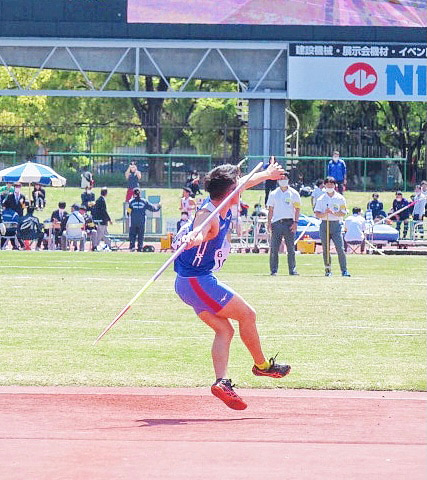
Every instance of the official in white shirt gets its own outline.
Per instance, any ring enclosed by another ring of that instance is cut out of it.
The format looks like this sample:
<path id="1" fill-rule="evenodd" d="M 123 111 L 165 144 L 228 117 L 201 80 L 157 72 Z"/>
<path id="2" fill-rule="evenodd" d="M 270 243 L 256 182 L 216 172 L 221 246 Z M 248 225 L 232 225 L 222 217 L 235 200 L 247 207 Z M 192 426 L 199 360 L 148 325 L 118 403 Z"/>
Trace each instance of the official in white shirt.
<path id="1" fill-rule="evenodd" d="M 355 206 L 352 211 L 353 215 L 349 217 L 345 220 L 344 248 L 347 253 L 347 245 L 360 245 L 360 250 L 362 254 L 365 249 L 365 237 L 366 223 L 364 218 L 361 214 L 361 208 Z"/>
<path id="2" fill-rule="evenodd" d="M 288 173 L 284 172 L 284 179 L 278 181 L 278 187 L 269 194 L 267 205 L 268 209 L 267 228 L 271 233 L 270 254 L 270 267 L 271 275 L 277 275 L 279 260 L 278 254 L 282 238 L 284 238 L 287 250 L 287 255 L 289 275 L 298 275 L 296 269 L 294 241 L 300 213 L 301 203 L 299 192 L 289 186 L 289 180 Z"/>
<path id="3" fill-rule="evenodd" d="M 346 257 L 343 245 L 343 239 L 341 229 L 341 222 L 343 218 L 347 213 L 346 202 L 344 196 L 335 191 L 336 183 L 334 177 L 326 177 L 325 182 L 325 193 L 319 197 L 316 203 L 314 211 L 316 217 L 322 220 L 320 227 L 320 236 L 322 243 L 323 256 L 325 268 L 325 276 L 331 276 L 331 266 L 329 251 L 330 253 L 330 240 L 332 239 L 338 256 L 340 268 L 343 276 L 348 277 L 352 276 L 347 271 Z M 327 224 L 329 221 L 329 238 L 327 238 Z"/>

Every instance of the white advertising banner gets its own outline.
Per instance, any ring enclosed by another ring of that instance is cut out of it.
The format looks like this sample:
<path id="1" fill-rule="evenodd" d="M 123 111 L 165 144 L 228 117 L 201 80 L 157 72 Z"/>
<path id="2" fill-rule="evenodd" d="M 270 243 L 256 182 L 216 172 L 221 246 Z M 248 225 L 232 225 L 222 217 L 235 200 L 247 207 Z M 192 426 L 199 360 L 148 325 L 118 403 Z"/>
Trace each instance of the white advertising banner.
<path id="1" fill-rule="evenodd" d="M 381 100 L 404 101 L 427 101 L 427 67 L 426 46 L 419 45 L 412 47 L 385 45 L 339 45 L 335 44 L 309 45 L 292 44 L 289 52 L 288 89 L 290 99 L 325 100 L 355 100 L 374 101 Z"/>

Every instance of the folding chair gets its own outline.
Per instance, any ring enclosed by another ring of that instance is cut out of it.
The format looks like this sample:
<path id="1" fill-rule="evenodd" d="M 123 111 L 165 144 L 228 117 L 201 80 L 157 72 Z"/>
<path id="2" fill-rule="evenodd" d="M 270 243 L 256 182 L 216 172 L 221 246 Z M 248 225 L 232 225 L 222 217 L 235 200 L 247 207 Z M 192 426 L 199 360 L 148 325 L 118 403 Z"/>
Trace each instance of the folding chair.
<path id="1" fill-rule="evenodd" d="M 365 249 L 365 240 L 361 240 L 363 241 L 345 241 L 345 251 L 348 252 L 348 248 L 349 248 L 351 253 L 354 254 L 360 253 L 360 254 L 364 253 Z M 357 249 L 358 250 L 360 251 L 358 253 Z"/>
<path id="2" fill-rule="evenodd" d="M 62 250 L 67 250 L 73 243 L 74 247 L 74 251 L 78 249 L 78 242 L 79 244 L 79 250 L 84 251 L 86 236 L 86 232 L 81 227 L 85 224 L 79 223 L 71 224 L 71 223 L 67 225 L 62 238 Z"/>
<path id="3" fill-rule="evenodd" d="M 0 236 L 1 240 L 1 245 L 2 245 L 1 249 L 5 250 L 9 241 L 11 242 L 12 246 L 18 248 L 19 243 L 17 237 L 18 223 L 16 222 L 4 222 L 6 229 L 6 233 L 4 236 Z"/>

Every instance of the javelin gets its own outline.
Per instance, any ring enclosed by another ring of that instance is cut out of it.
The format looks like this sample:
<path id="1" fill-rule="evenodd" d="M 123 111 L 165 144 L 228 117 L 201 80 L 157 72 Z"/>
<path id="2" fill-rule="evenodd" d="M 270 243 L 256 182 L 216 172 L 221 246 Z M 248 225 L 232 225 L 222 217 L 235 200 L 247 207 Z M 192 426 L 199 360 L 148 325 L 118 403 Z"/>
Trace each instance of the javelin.
<path id="1" fill-rule="evenodd" d="M 155 282 L 166 269 L 185 249 L 188 243 L 189 242 L 183 242 L 177 250 L 147 282 L 114 319 L 102 332 L 92 344 L 95 345 L 118 321 L 130 308 L 135 301 L 148 289 L 151 284 Z M 203 230 L 218 213 L 234 196 L 240 192 L 254 174 L 263 167 L 263 162 L 260 162 L 246 177 L 244 182 L 240 183 L 208 216 L 193 232 L 199 232 Z"/>
<path id="2" fill-rule="evenodd" d="M 397 211 L 390 214 L 386 217 L 382 219 L 377 224 L 383 223 L 384 222 L 390 219 L 396 215 L 397 215 L 403 211 L 411 207 L 421 200 L 422 199 L 419 199 L 412 202 L 398 210 Z"/>

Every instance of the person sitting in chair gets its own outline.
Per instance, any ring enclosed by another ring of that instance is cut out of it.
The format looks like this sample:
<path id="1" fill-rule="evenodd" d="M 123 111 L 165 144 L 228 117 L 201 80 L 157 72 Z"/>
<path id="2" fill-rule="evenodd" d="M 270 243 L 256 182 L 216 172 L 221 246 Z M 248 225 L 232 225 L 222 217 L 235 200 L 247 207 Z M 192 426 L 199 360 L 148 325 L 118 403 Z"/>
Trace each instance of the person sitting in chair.
<path id="1" fill-rule="evenodd" d="M 12 245 L 13 250 L 19 250 L 19 244 L 17 238 L 17 232 L 19 221 L 19 215 L 14 210 L 10 209 L 5 209 L 3 212 L 3 224 L 5 227 L 4 233 L 1 237 L 0 242 L 0 249 L 5 249 L 7 245 L 8 241 L 10 241 Z"/>
<path id="2" fill-rule="evenodd" d="M 66 224 L 66 228 L 63 234 L 62 241 L 62 250 L 66 250 L 68 242 L 73 243 L 75 252 L 77 249 L 77 245 L 79 242 L 79 250 L 84 251 L 86 237 L 86 233 L 84 230 L 85 225 L 85 221 L 83 217 L 80 213 L 80 205 L 74 204 L 72 207 L 72 211 L 68 216 Z"/>
<path id="3" fill-rule="evenodd" d="M 362 254 L 365 249 L 365 235 L 366 225 L 365 220 L 361 214 L 361 208 L 355 206 L 352 211 L 353 215 L 349 217 L 345 221 L 344 249 L 347 253 L 347 245 L 360 245 L 360 250 Z"/>
<path id="4" fill-rule="evenodd" d="M 36 183 L 34 186 L 32 193 L 32 207 L 33 205 L 36 210 L 42 210 L 45 208 L 46 204 L 46 194 L 45 189 L 43 189 L 40 183 Z"/>
<path id="5" fill-rule="evenodd" d="M 64 202 L 58 202 L 58 209 L 52 212 L 51 218 L 52 226 L 54 232 L 55 240 L 55 245 L 58 250 L 61 245 L 61 238 L 65 230 L 68 217 L 68 212 L 65 211 L 66 203 Z"/>
<path id="6" fill-rule="evenodd" d="M 34 206 L 28 206 L 26 215 L 20 218 L 18 229 L 18 238 L 24 241 L 26 251 L 31 249 L 30 245 L 32 241 L 37 240 L 36 249 L 38 250 L 40 249 L 44 236 L 43 232 L 43 228 L 38 218 L 34 216 Z"/>

